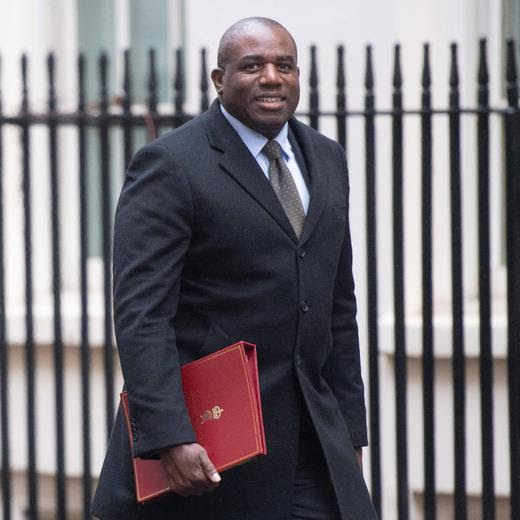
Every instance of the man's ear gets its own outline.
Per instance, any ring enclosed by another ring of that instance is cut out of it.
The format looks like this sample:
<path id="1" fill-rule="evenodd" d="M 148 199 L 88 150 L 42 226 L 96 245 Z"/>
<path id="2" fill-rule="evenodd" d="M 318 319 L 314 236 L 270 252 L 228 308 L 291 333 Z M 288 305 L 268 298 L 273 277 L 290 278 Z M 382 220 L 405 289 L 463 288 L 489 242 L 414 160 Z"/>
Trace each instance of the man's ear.
<path id="1" fill-rule="evenodd" d="M 214 85 L 217 93 L 219 96 L 221 95 L 223 90 L 223 86 L 222 79 L 224 74 L 224 70 L 220 68 L 216 68 L 212 70 L 211 74 L 211 78 Z"/>

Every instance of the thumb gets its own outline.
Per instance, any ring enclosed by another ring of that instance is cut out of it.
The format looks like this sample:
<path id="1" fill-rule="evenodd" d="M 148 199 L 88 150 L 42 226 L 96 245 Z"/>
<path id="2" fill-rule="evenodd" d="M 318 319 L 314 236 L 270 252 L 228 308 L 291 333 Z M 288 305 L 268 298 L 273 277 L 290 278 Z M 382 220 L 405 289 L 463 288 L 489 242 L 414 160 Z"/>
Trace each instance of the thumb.
<path id="1" fill-rule="evenodd" d="M 200 463 L 203 470 L 208 479 L 213 482 L 217 483 L 221 481 L 221 478 L 215 467 L 209 458 L 206 451 L 202 451 L 200 455 Z"/>

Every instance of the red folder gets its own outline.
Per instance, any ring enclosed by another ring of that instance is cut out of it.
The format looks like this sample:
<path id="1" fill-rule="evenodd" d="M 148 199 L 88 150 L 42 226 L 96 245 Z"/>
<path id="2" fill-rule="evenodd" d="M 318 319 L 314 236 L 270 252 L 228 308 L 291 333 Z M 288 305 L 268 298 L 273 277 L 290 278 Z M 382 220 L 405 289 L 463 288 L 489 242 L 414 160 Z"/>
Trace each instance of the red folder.
<path id="1" fill-rule="evenodd" d="M 255 345 L 241 341 L 183 366 L 181 370 L 185 400 L 198 443 L 206 449 L 209 457 L 219 472 L 238 465 L 260 455 L 266 455 L 266 447 L 262 416 Z M 137 501 L 144 502 L 170 491 L 161 460 L 146 460 L 139 458 L 133 458 Z M 131 443 L 132 439 L 129 404 L 126 392 L 121 392 L 121 400 Z"/>

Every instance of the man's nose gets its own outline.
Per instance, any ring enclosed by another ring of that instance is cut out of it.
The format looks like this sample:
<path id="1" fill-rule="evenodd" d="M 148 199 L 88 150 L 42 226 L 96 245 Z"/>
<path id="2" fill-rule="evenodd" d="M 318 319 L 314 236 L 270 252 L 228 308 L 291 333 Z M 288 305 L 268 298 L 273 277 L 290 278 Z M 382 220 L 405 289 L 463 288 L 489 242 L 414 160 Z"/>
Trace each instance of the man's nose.
<path id="1" fill-rule="evenodd" d="M 278 69 L 275 64 L 269 63 L 263 67 L 261 76 L 260 77 L 260 82 L 263 84 L 279 84 L 281 81 L 280 75 Z"/>

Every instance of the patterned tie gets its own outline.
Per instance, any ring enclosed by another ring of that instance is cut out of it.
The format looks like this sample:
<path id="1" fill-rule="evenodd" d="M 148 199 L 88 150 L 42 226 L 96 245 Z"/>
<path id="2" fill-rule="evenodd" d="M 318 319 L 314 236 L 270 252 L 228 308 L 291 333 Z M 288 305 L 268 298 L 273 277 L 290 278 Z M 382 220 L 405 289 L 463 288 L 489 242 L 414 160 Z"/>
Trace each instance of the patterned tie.
<path id="1" fill-rule="evenodd" d="M 298 238 L 300 237 L 303 227 L 305 219 L 305 214 L 300 196 L 294 180 L 290 171 L 282 157 L 282 149 L 279 143 L 274 140 L 269 140 L 262 150 L 269 160 L 269 167 L 268 172 L 270 181 L 275 192 L 278 197 L 287 216 Z"/>

